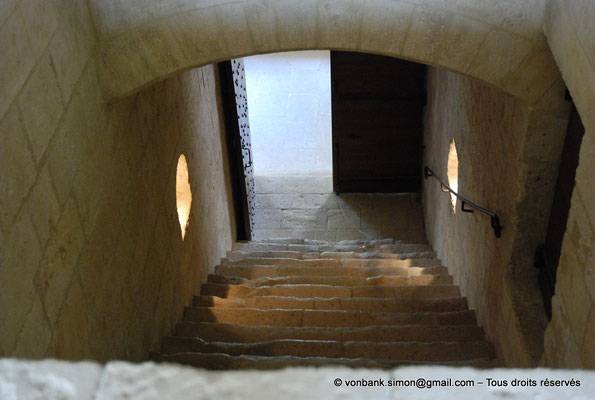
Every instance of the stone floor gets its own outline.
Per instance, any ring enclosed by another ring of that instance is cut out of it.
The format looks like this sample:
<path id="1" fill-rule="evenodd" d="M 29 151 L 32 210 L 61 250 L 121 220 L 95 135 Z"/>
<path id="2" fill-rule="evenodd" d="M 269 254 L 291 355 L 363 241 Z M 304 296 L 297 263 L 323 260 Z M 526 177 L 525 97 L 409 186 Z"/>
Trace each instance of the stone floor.
<path id="1" fill-rule="evenodd" d="M 286 400 L 309 399 L 418 399 L 455 398 L 459 400 L 480 398 L 484 400 L 499 399 L 592 399 L 595 392 L 595 372 L 586 370 L 508 369 L 479 370 L 470 368 L 436 367 L 406 367 L 389 370 L 334 368 L 291 368 L 274 371 L 249 371 L 215 372 L 173 365 L 148 363 L 134 364 L 116 361 L 102 365 L 90 362 L 73 363 L 55 360 L 34 361 L 10 359 L 0 359 L 0 399 L 5 400 L 111 400 L 136 399 L 151 400 L 174 399 L 213 400 L 232 399 L 253 400 L 282 399 Z M 534 382 L 536 386 L 512 385 L 514 378 L 529 383 Z M 467 387 L 455 387 L 455 382 L 466 382 Z M 425 388 L 415 387 L 421 383 L 427 383 Z M 487 384 L 489 378 L 494 386 Z M 549 385 L 543 385 L 546 378 Z"/>
<path id="2" fill-rule="evenodd" d="M 334 241 L 357 239 L 369 240 L 387 238 L 393 238 L 413 242 L 426 242 L 421 204 L 416 201 L 414 194 L 345 194 L 338 196 L 333 193 L 332 176 L 255 176 L 256 203 L 255 228 L 253 232 L 253 240 L 260 240 L 274 238 L 298 238 Z"/>

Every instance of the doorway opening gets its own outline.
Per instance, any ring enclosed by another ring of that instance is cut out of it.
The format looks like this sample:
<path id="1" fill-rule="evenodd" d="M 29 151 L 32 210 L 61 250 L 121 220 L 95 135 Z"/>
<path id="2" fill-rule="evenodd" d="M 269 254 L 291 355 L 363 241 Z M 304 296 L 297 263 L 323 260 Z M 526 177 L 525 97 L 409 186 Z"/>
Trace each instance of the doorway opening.
<path id="1" fill-rule="evenodd" d="M 296 51 L 298 52 L 275 53 L 244 58 L 252 148 L 254 160 L 254 172 L 256 176 L 332 176 L 331 125 L 331 96 L 330 51 Z"/>
<path id="2" fill-rule="evenodd" d="M 423 111 L 426 101 L 426 65 L 390 57 L 354 52 L 331 51 L 332 100 L 333 165 L 334 189 L 336 193 L 418 193 L 421 188 L 421 171 Z"/>
<path id="3" fill-rule="evenodd" d="M 331 51 L 301 51 L 254 56 L 232 61 L 230 70 L 235 74 L 230 80 L 235 88 L 235 108 L 239 137 L 235 142 L 242 147 L 234 153 L 242 157 L 235 165 L 245 165 L 248 157 L 252 170 L 250 178 L 243 170 L 245 183 L 254 182 L 254 195 L 247 206 L 253 217 L 253 240 L 282 237 L 328 240 L 371 239 L 394 237 L 414 241 L 425 241 L 421 210 L 413 194 L 419 193 L 421 180 L 421 146 L 423 107 L 425 103 L 425 66 L 389 57 L 358 53 Z M 403 218 L 394 219 L 395 210 L 403 214 Z"/>

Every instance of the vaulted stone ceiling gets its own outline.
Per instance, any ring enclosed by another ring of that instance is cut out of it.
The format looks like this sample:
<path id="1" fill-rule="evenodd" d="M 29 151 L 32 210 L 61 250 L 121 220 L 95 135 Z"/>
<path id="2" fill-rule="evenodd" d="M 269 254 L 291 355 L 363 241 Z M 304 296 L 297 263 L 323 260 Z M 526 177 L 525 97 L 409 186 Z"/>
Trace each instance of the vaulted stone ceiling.
<path id="1" fill-rule="evenodd" d="M 103 0 L 93 2 L 92 11 L 99 37 L 99 70 L 108 98 L 120 97 L 179 71 L 226 59 L 262 53 L 306 49 L 334 49 L 358 51 L 388 55 L 446 68 L 477 78 L 522 98 L 531 104 L 538 100 L 559 78 L 559 73 L 542 31 L 546 2 L 537 0 L 505 1 L 458 0 L 454 1 L 420 0 L 353 0 L 345 1 L 313 0 L 301 1 L 285 0 L 273 1 L 259 0 L 247 1 L 207 0 L 203 1 L 175 0 L 152 2 L 141 0 Z"/>

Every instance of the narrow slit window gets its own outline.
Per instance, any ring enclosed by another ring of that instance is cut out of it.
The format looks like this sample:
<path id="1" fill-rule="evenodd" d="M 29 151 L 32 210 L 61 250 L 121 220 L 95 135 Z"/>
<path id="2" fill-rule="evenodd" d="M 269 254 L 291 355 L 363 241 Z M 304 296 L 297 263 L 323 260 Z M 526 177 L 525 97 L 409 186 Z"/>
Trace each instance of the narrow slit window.
<path id="1" fill-rule="evenodd" d="M 455 140 L 453 138 L 450 144 L 447 165 L 447 172 L 448 184 L 454 192 L 458 192 L 458 164 L 459 164 Z M 457 198 L 454 194 L 450 193 L 451 201 L 452 208 L 454 213 L 456 213 L 456 204 Z"/>
<path id="2" fill-rule="evenodd" d="M 189 221 L 190 209 L 191 211 L 192 195 L 189 180 L 189 176 L 186 158 L 183 154 L 178 158 L 176 178 L 176 200 L 177 212 L 181 231 L 182 239 L 184 239 Z"/>

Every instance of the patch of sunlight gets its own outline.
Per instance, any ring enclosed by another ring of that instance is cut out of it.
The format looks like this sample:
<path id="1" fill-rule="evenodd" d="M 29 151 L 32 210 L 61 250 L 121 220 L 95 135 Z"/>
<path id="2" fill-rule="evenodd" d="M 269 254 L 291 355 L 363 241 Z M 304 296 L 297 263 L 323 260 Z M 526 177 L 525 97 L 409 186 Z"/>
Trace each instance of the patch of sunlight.
<path id="1" fill-rule="evenodd" d="M 456 144 L 454 138 L 453 138 L 450 144 L 447 165 L 447 172 L 448 184 L 454 192 L 458 192 L 458 157 L 456 148 Z M 454 194 L 450 193 L 451 201 L 452 208 L 454 213 L 456 213 L 456 202 L 457 198 Z"/>
<path id="2" fill-rule="evenodd" d="M 178 160 L 176 176 L 176 203 L 179 222 L 183 241 L 184 239 L 189 221 L 190 209 L 191 211 L 192 196 L 189 179 L 187 163 L 185 156 L 181 154 Z"/>

